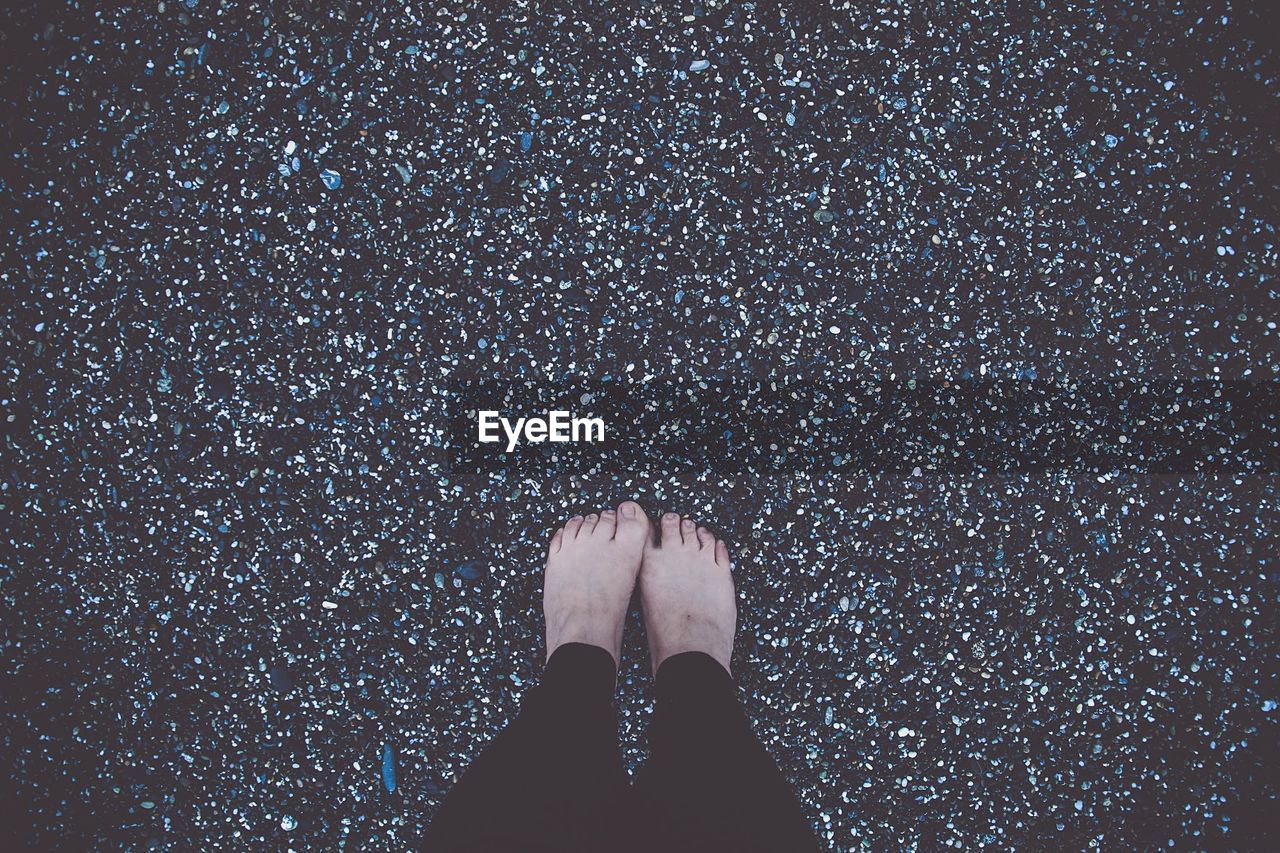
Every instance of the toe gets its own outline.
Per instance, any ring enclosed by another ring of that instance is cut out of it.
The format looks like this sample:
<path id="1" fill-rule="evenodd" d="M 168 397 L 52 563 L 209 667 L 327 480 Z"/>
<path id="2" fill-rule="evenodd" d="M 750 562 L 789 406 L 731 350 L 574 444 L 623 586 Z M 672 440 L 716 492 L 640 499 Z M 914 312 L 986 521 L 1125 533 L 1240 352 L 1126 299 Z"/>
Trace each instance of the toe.
<path id="1" fill-rule="evenodd" d="M 616 515 L 616 528 L 615 539 L 631 542 L 643 543 L 649 536 L 649 521 L 643 510 L 636 502 L 626 501 L 619 505 Z"/>
<path id="2" fill-rule="evenodd" d="M 564 528 L 562 527 L 554 532 L 549 543 L 548 550 L 548 555 L 557 553 L 560 549 L 562 544 L 564 533 Z"/>
<path id="3" fill-rule="evenodd" d="M 678 514 L 674 513 L 665 513 L 662 517 L 661 523 L 662 545 L 664 546 L 680 544 L 682 540 L 680 532 L 680 518 Z"/>
<path id="4" fill-rule="evenodd" d="M 715 560 L 718 565 L 722 565 L 728 567 L 730 563 L 727 545 L 722 541 L 717 541 L 715 547 Z"/>
<path id="5" fill-rule="evenodd" d="M 681 523 L 680 528 L 682 537 L 684 544 L 689 545 L 697 546 L 696 531 L 696 524 L 690 520 L 684 519 Z"/>
<path id="6" fill-rule="evenodd" d="M 595 513 L 591 513 L 586 516 L 582 524 L 580 531 L 580 535 L 589 535 L 594 532 L 599 520 L 599 515 Z"/>
<path id="7" fill-rule="evenodd" d="M 699 526 L 697 529 L 697 538 L 700 548 L 705 549 L 713 549 L 716 541 L 714 535 L 705 527 Z"/>
<path id="8" fill-rule="evenodd" d="M 599 521 L 596 526 L 596 533 L 606 538 L 610 539 L 614 538 L 616 530 L 616 514 L 614 510 L 609 509 L 601 512 Z"/>
<path id="9" fill-rule="evenodd" d="M 569 542 L 576 538 L 583 523 L 583 517 L 579 515 L 575 515 L 566 522 L 564 529 L 564 541 Z"/>

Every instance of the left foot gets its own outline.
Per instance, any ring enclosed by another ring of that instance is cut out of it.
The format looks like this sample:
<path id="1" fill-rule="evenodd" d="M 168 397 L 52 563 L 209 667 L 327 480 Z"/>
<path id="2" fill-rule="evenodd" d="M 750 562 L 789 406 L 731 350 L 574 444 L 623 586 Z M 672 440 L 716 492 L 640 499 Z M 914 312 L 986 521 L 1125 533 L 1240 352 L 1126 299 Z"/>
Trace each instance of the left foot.
<path id="1" fill-rule="evenodd" d="M 615 510 L 585 516 L 575 516 L 553 535 L 549 546 L 545 573 L 544 606 L 548 658 L 563 643 L 578 642 L 605 648 L 619 664 L 624 621 L 650 530 L 649 520 L 637 503 L 626 501 Z"/>

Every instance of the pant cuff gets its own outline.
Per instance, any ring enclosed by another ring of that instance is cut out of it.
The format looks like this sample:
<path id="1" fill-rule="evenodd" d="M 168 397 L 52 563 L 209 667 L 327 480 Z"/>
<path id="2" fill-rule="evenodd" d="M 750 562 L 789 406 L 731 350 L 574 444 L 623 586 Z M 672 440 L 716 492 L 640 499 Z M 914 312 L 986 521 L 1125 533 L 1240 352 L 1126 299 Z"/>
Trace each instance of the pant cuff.
<path id="1" fill-rule="evenodd" d="M 560 645 L 547 662 L 540 687 L 546 692 L 573 702 L 588 704 L 612 704 L 616 683 L 616 670 L 612 654 L 601 647 L 582 643 L 571 642 Z"/>
<path id="2" fill-rule="evenodd" d="M 655 693 L 658 702 L 690 703 L 700 705 L 737 704 L 737 688 L 730 674 L 723 665 L 707 654 L 700 652 L 685 652 L 667 657 L 659 668 L 655 678 Z"/>

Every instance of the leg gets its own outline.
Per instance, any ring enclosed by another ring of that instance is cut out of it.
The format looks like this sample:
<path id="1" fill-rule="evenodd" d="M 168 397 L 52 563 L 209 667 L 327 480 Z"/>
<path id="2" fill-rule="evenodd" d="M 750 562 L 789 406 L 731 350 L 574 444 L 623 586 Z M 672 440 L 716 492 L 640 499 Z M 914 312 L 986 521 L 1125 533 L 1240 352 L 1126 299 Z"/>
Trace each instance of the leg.
<path id="1" fill-rule="evenodd" d="M 803 851 L 816 849 L 816 839 L 792 789 L 752 731 L 729 670 L 736 616 L 727 548 L 704 529 L 669 513 L 661 521 L 661 546 L 647 545 L 640 582 L 652 660 L 656 671 L 656 708 L 650 731 L 650 757 L 634 789 L 635 823 L 652 829 L 644 843 L 649 849 L 715 851 Z"/>
<path id="2" fill-rule="evenodd" d="M 616 718 L 612 703 L 616 673 L 610 653 L 597 646 L 569 642 L 552 654 L 541 683 L 529 693 L 517 718 L 475 760 L 447 796 L 429 830 L 424 849 L 434 851 L 571 851 L 600 849 L 610 822 L 608 816 L 617 810 L 628 785 L 617 739 Z"/>
<path id="3" fill-rule="evenodd" d="M 599 516 L 575 517 L 553 536 L 547 559 L 544 598 L 548 659 L 542 681 L 527 697 L 519 715 L 471 765 L 447 797 L 428 832 L 425 848 L 434 851 L 591 851 L 615 848 L 620 810 L 628 785 L 618 743 L 613 699 L 623 623 L 650 526 L 637 504 L 628 502 Z"/>

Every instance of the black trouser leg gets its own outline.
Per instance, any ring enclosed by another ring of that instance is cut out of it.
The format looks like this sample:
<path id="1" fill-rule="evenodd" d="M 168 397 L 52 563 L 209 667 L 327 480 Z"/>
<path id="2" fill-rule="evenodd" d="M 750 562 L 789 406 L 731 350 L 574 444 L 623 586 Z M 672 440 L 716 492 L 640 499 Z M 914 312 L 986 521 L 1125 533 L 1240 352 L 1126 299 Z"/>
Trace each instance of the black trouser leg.
<path id="1" fill-rule="evenodd" d="M 541 683 L 528 694 L 518 717 L 474 761 L 447 796 L 427 833 L 426 851 L 596 851 L 616 849 L 622 829 L 619 813 L 629 784 L 618 744 L 616 712 L 613 704 L 616 676 L 613 658 L 604 648 L 571 642 L 558 648 L 547 663 Z"/>
<path id="2" fill-rule="evenodd" d="M 817 849 L 816 839 L 793 791 L 752 730 L 739 702 L 737 689 L 729 673 L 711 657 L 698 651 L 674 655 L 663 662 L 656 676 L 656 707 L 649 732 L 650 756 L 632 791 L 633 823 L 643 832 L 641 846 L 654 851 L 698 851 L 702 853 L 756 851 L 795 853 Z"/>

